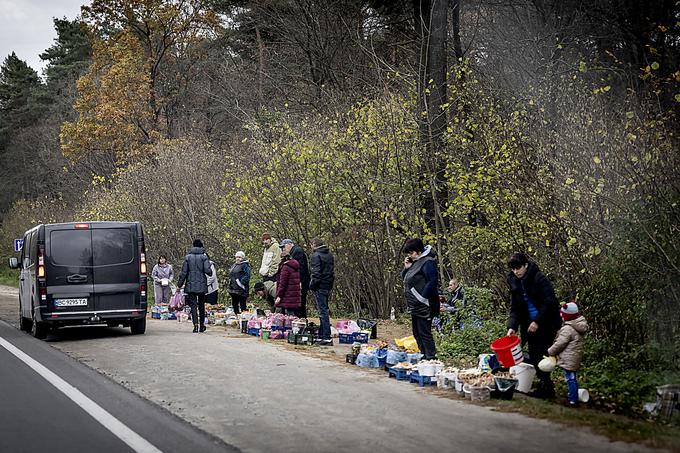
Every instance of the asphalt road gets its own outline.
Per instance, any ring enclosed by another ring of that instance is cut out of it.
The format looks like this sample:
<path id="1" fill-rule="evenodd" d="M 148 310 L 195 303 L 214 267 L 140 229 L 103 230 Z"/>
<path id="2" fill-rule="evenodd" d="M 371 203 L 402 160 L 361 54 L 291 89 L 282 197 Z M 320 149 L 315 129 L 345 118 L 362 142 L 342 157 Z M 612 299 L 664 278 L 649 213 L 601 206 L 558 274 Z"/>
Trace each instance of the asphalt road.
<path id="1" fill-rule="evenodd" d="M 366 371 L 334 360 L 322 359 L 309 353 L 310 349 L 293 350 L 280 342 L 265 342 L 240 335 L 231 329 L 211 328 L 204 334 L 191 334 L 191 324 L 172 321 L 149 320 L 146 335 L 132 336 L 127 328 L 64 328 L 46 342 L 40 342 L 5 325 L 0 332 L 27 352 L 92 398 L 151 443 L 164 451 L 228 451 L 230 445 L 247 452 L 367 452 L 424 451 L 544 452 L 558 449 L 562 452 L 616 452 L 649 451 L 643 446 L 614 442 L 583 429 L 568 427 L 516 414 L 496 412 L 490 408 L 442 397 L 414 385 L 395 381 L 377 370 Z M 16 295 L 10 289 L 0 288 L 0 317 L 15 319 Z M 192 425 L 211 435 L 198 434 Z M 147 404 L 136 394 L 156 404 Z"/>
<path id="2" fill-rule="evenodd" d="M 180 452 L 196 451 L 207 452 L 229 452 L 238 450 L 192 426 L 169 412 L 143 399 L 98 373 L 53 348 L 47 343 L 36 340 L 0 320 L 0 452 L 54 452 L 121 453 L 145 451 Z M 142 440 L 134 449 L 101 423 L 108 417 L 100 416 L 94 417 L 27 364 L 12 354 L 9 349 L 25 354 L 65 381 L 97 406 L 138 435 Z"/>

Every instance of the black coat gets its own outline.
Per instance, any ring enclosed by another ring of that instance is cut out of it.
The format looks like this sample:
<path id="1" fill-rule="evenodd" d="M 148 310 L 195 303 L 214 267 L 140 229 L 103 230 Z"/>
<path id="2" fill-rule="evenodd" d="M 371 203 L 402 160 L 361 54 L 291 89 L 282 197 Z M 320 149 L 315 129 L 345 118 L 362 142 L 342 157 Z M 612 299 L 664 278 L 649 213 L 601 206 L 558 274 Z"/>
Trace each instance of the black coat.
<path id="1" fill-rule="evenodd" d="M 186 255 L 178 281 L 178 286 L 183 287 L 186 281 L 185 293 L 198 294 L 206 294 L 208 290 L 207 281 L 207 276 L 211 276 L 212 272 L 210 262 L 202 247 L 192 247 L 187 255 Z"/>
<path id="2" fill-rule="evenodd" d="M 309 289 L 311 276 L 310 277 L 310 273 L 307 256 L 303 249 L 300 246 L 296 245 L 291 249 L 290 254 L 291 258 L 296 260 L 299 264 L 300 268 L 299 269 L 300 279 L 302 286 L 303 291 Z"/>
<path id="3" fill-rule="evenodd" d="M 561 325 L 561 320 L 559 312 L 560 308 L 552 285 L 549 279 L 543 274 L 535 263 L 530 262 L 526 273 L 522 280 L 527 294 L 538 311 L 538 315 L 534 321 L 538 324 L 537 335 L 546 337 L 550 342 Z M 507 327 L 521 333 L 523 339 L 526 339 L 526 332 L 530 323 L 529 312 L 522 288 L 522 283 L 511 271 L 507 278 L 511 293 L 511 309 Z"/>
<path id="4" fill-rule="evenodd" d="M 309 288 L 314 291 L 319 290 L 331 290 L 334 282 L 334 258 L 327 246 L 323 245 L 315 249 L 311 258 L 311 279 Z"/>

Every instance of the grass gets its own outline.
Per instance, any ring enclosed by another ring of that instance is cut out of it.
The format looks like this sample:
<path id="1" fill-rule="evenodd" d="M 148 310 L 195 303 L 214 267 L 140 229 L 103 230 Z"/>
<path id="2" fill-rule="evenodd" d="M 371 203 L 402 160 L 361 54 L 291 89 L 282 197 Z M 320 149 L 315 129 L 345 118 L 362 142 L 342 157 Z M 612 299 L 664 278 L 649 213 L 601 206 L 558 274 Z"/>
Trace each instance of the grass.
<path id="1" fill-rule="evenodd" d="M 680 425 L 671 425 L 652 421 L 635 419 L 621 415 L 612 414 L 584 407 L 577 409 L 564 407 L 556 403 L 521 396 L 509 401 L 494 400 L 488 404 L 500 411 L 520 413 L 527 416 L 549 420 L 569 426 L 588 427 L 594 432 L 605 436 L 614 441 L 619 441 L 644 444 L 651 447 L 680 452 Z"/>
<path id="2" fill-rule="evenodd" d="M 7 268 L 0 268 L 0 285 L 10 286 L 17 288 L 19 287 L 19 271 Z"/>

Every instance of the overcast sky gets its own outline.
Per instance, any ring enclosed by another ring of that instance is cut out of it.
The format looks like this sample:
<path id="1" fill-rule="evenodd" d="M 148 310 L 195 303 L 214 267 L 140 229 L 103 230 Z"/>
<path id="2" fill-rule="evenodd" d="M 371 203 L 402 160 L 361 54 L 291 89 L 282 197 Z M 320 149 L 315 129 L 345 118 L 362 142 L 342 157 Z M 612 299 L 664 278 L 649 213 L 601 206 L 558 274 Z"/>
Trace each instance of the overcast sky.
<path id="1" fill-rule="evenodd" d="M 41 75 L 45 64 L 38 58 L 42 52 L 53 44 L 56 34 L 53 23 L 54 17 L 73 19 L 80 14 L 80 5 L 89 4 L 90 0 L 0 0 L 0 57 L 3 61 L 13 50 L 19 58 L 25 61 Z"/>

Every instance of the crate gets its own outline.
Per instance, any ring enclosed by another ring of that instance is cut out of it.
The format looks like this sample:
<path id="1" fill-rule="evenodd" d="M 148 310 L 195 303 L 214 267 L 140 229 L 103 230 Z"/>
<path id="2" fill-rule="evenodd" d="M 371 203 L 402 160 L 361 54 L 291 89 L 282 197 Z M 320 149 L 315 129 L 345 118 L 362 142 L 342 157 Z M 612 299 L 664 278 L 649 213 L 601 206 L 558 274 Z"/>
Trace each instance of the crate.
<path id="1" fill-rule="evenodd" d="M 352 334 L 347 334 L 339 333 L 338 336 L 340 345 L 341 344 L 352 344 L 354 341 L 354 335 Z"/>
<path id="2" fill-rule="evenodd" d="M 298 333 L 300 334 L 296 334 L 296 340 L 295 340 L 297 345 L 306 345 L 310 346 L 314 344 L 314 336 L 310 333 Z"/>
<path id="3" fill-rule="evenodd" d="M 258 328 L 248 328 L 247 330 L 247 334 L 249 335 L 258 336 L 260 335 L 260 329 Z"/>
<path id="4" fill-rule="evenodd" d="M 346 354 L 346 363 L 355 364 L 356 364 L 357 355 L 353 354 Z"/>
<path id="5" fill-rule="evenodd" d="M 301 345 L 308 345 L 310 346 L 314 344 L 314 339 L 313 335 L 306 333 L 300 333 L 296 334 L 290 333 L 288 336 L 288 342 L 292 344 Z"/>
<path id="6" fill-rule="evenodd" d="M 421 376 L 417 371 L 413 371 L 408 378 L 411 383 L 418 383 L 420 387 L 436 385 L 436 380 L 429 376 Z"/>
<path id="7" fill-rule="evenodd" d="M 400 368 L 395 368 L 393 367 L 388 369 L 388 375 L 389 377 L 393 377 L 398 381 L 409 381 L 410 377 L 411 371 L 406 369 Z"/>
<path id="8" fill-rule="evenodd" d="M 359 332 L 355 332 L 351 335 L 353 335 L 353 342 L 366 343 L 368 343 L 369 338 L 369 334 L 367 333 Z"/>
<path id="9" fill-rule="evenodd" d="M 159 312 L 152 312 L 152 319 L 160 319 L 161 317 Z"/>
<path id="10" fill-rule="evenodd" d="M 289 330 L 293 329 L 291 327 L 281 326 L 271 326 L 271 330 L 274 331 L 279 331 L 286 332 L 284 331 Z"/>

